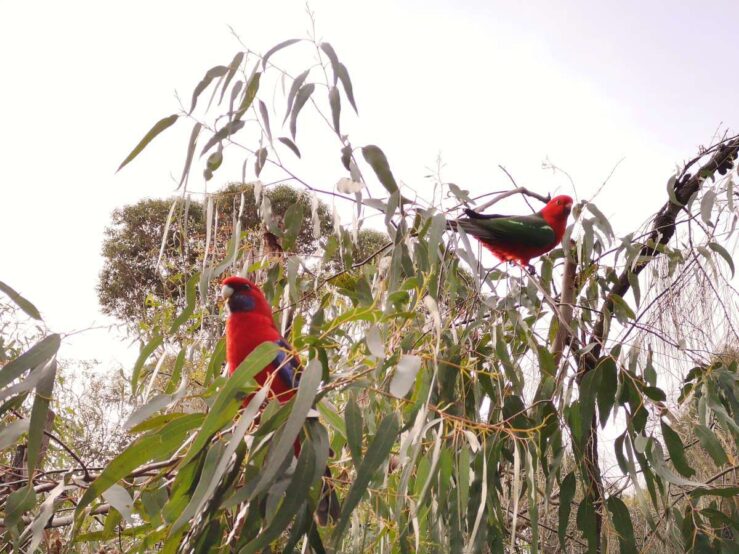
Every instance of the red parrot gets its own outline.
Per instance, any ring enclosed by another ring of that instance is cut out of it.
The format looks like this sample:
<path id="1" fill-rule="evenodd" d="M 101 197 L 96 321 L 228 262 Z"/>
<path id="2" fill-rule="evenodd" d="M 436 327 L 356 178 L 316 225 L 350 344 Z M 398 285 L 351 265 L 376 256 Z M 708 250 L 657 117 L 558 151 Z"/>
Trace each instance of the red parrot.
<path id="1" fill-rule="evenodd" d="M 515 262 L 528 270 L 532 274 L 536 273 L 530 262 L 531 258 L 537 257 L 551 250 L 560 243 L 564 234 L 573 202 L 572 197 L 565 195 L 559 195 L 550 200 L 538 213 L 529 215 L 510 216 L 494 214 L 481 214 L 469 209 L 464 210 L 468 218 L 449 221 L 448 228 L 455 230 L 460 227 L 467 233 L 476 238 L 501 261 Z"/>
<path id="2" fill-rule="evenodd" d="M 233 374 L 240 364 L 256 347 L 265 342 L 272 342 L 281 347 L 273 361 L 256 375 L 255 379 L 259 385 L 263 385 L 271 378 L 269 396 L 285 404 L 296 394 L 302 367 L 296 354 L 290 354 L 294 350 L 284 339 L 274 324 L 271 307 L 259 287 L 247 279 L 235 275 L 222 280 L 222 296 L 227 301 L 229 316 L 226 325 L 226 358 L 229 375 Z M 317 512 L 320 524 L 326 524 L 329 514 L 333 520 L 338 520 L 339 504 L 329 481 L 324 479 L 322 492 Z M 300 452 L 300 439 L 295 442 L 295 456 Z M 324 475 L 330 479 L 332 474 L 327 466 Z M 246 398 L 245 405 L 251 400 L 253 395 Z"/>

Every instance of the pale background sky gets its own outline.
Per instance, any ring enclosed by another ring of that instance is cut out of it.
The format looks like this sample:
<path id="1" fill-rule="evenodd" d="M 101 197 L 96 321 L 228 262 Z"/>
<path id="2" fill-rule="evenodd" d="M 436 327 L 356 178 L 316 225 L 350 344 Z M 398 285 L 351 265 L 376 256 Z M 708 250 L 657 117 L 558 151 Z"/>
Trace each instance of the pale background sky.
<path id="1" fill-rule="evenodd" d="M 677 164 L 693 156 L 699 144 L 708 144 L 719 127 L 736 130 L 739 119 L 739 73 L 737 69 L 739 2 L 440 1 L 366 2 L 314 0 L 319 36 L 332 43 L 351 73 L 361 118 L 348 129 L 355 145 L 376 143 L 387 153 L 397 177 L 420 191 L 426 183 L 423 177 L 440 152 L 446 165 L 443 177 L 477 193 L 509 186 L 497 165 L 504 164 L 520 183 L 542 192 L 573 192 L 567 180 L 541 168 L 547 158 L 573 176 L 579 197 L 590 198 L 620 159 L 625 158 L 597 201 L 621 236 L 637 226 L 665 200 L 665 183 Z M 229 24 L 253 50 L 262 52 L 283 39 L 305 36 L 308 22 L 302 1 L 246 1 L 16 2 L 0 0 L 0 123 L 0 245 L 0 278 L 37 304 L 52 330 L 64 332 L 110 322 L 99 313 L 95 289 L 99 270 L 102 233 L 114 208 L 147 197 L 169 196 L 174 188 L 170 175 L 180 173 L 189 125 L 159 138 L 127 168 L 115 176 L 117 165 L 156 120 L 177 110 L 175 89 L 186 99 L 209 66 L 228 63 L 240 46 L 228 30 Z M 107 367 L 131 364 L 131 348 L 108 332 L 88 332 L 63 343 L 62 357 L 97 358 Z M 339 166 L 327 169 L 320 186 L 329 189 L 341 175 Z M 218 172 L 215 184 L 239 177 Z M 190 188 L 202 190 L 202 180 L 193 180 Z"/>

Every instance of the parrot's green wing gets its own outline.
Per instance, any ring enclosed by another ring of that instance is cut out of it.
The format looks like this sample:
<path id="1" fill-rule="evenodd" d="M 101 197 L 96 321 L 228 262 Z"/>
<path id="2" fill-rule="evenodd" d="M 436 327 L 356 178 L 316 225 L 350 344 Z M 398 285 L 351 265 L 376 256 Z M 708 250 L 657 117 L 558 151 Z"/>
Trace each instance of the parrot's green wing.
<path id="1" fill-rule="evenodd" d="M 538 214 L 518 216 L 485 215 L 476 213 L 471 210 L 465 210 L 469 218 L 456 220 L 457 225 L 483 242 L 508 249 L 525 248 L 545 248 L 552 245 L 556 239 L 554 229 Z"/>

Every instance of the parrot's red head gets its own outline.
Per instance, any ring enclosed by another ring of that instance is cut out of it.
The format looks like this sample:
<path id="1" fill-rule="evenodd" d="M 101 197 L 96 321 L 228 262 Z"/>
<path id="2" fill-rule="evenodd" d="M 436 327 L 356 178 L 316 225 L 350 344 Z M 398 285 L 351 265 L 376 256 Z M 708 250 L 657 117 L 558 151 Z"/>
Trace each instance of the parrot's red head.
<path id="1" fill-rule="evenodd" d="M 227 302 L 229 310 L 232 314 L 243 313 L 252 313 L 262 315 L 272 320 L 272 310 L 264 295 L 258 286 L 251 281 L 242 277 L 236 276 L 230 276 L 222 281 L 222 296 Z"/>
<path id="2" fill-rule="evenodd" d="M 541 214 L 547 222 L 551 224 L 554 221 L 566 222 L 572 208 L 573 202 L 572 198 L 567 195 L 560 195 L 551 199 L 541 211 Z"/>

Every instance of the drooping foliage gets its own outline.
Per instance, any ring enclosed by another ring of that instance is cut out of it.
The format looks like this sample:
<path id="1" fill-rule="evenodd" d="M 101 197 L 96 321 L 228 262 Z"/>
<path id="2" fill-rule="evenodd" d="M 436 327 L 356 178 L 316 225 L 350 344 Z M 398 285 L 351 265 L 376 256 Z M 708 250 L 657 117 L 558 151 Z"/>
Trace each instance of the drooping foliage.
<path id="1" fill-rule="evenodd" d="M 707 148 L 667 182 L 664 202 L 643 229 L 615 230 L 594 202 L 579 201 L 562 245 L 540 260 L 536 276 L 490 263 L 466 236 L 445 236 L 447 215 L 477 202 L 460 186 L 438 181 L 428 199 L 395 177 L 389 157 L 377 145 L 351 146 L 349 109 L 358 110 L 348 71 L 330 44 L 286 40 L 260 57 L 241 51 L 227 64 L 210 68 L 193 92 L 190 108 L 157 122 L 121 165 L 129 163 L 166 129 L 190 119 L 192 127 L 181 184 L 186 198 L 196 163 L 209 181 L 234 157 L 242 170 L 268 182 L 292 178 L 310 193 L 330 201 L 346 226 L 314 233 L 318 202 L 305 209 L 290 204 L 281 216 L 267 194 L 252 190 L 259 222 L 281 242 L 282 252 L 248 249 L 247 226 L 236 220 L 225 248 L 208 251 L 217 226 L 216 194 L 205 199 L 205 248 L 180 270 L 184 302 L 148 321 L 147 340 L 131 373 L 130 389 L 143 402 L 126 423 L 133 442 L 86 482 L 76 466 L 50 482 L 39 449 L 61 336 L 50 334 L 0 369 L 4 446 L 27 439 L 27 474 L 3 495 L 5 536 L 10 545 L 38 548 L 46 525 L 70 528 L 64 539 L 94 550 L 114 541 L 129 551 L 259 552 L 264 551 L 404 552 L 605 551 L 730 551 L 737 538 L 737 360 L 722 353 L 735 336 L 732 242 L 738 213 L 732 179 L 739 140 L 731 136 Z M 262 284 L 278 323 L 311 371 L 294 402 L 268 404 L 257 418 L 256 406 L 243 407 L 243 396 L 257 390 L 252 376 L 276 356 L 270 345 L 256 350 L 230 380 L 220 374 L 224 353 L 220 322 L 215 286 L 225 274 L 241 272 Z M 690 291 L 692 311 L 701 306 L 712 315 L 701 324 L 717 331 L 698 345 L 679 336 L 686 330 L 661 320 Z M 330 463 L 343 509 L 337 522 L 318 528 L 313 517 L 325 465 Z M 324 117 L 328 154 L 299 144 L 307 113 Z M 298 177 L 308 150 L 337 176 L 337 190 Z M 182 225 L 165 233 L 168 218 L 159 204 L 158 242 L 179 249 L 190 240 Z M 279 57 L 286 48 L 308 51 L 305 71 L 292 77 L 280 69 Z M 374 235 L 365 247 L 355 241 L 360 225 L 375 221 L 390 238 Z M 305 229 L 324 240 L 309 254 L 291 246 Z M 687 443 L 677 422 L 693 409 L 696 442 Z M 304 446 L 296 463 L 290 465 L 292 433 L 300 427 Z M 696 470 L 695 456 L 710 457 L 710 474 Z M 322 418 L 304 421 L 305 407 L 314 402 Z M 214 95 L 215 115 L 203 109 L 206 91 Z M 146 263 L 157 264 L 158 250 L 151 242 Z M 604 429 L 618 433 L 612 445 L 602 441 Z M 241 194 L 230 213 L 243 213 Z M 192 409 L 192 396 L 203 400 L 200 409 Z"/>

